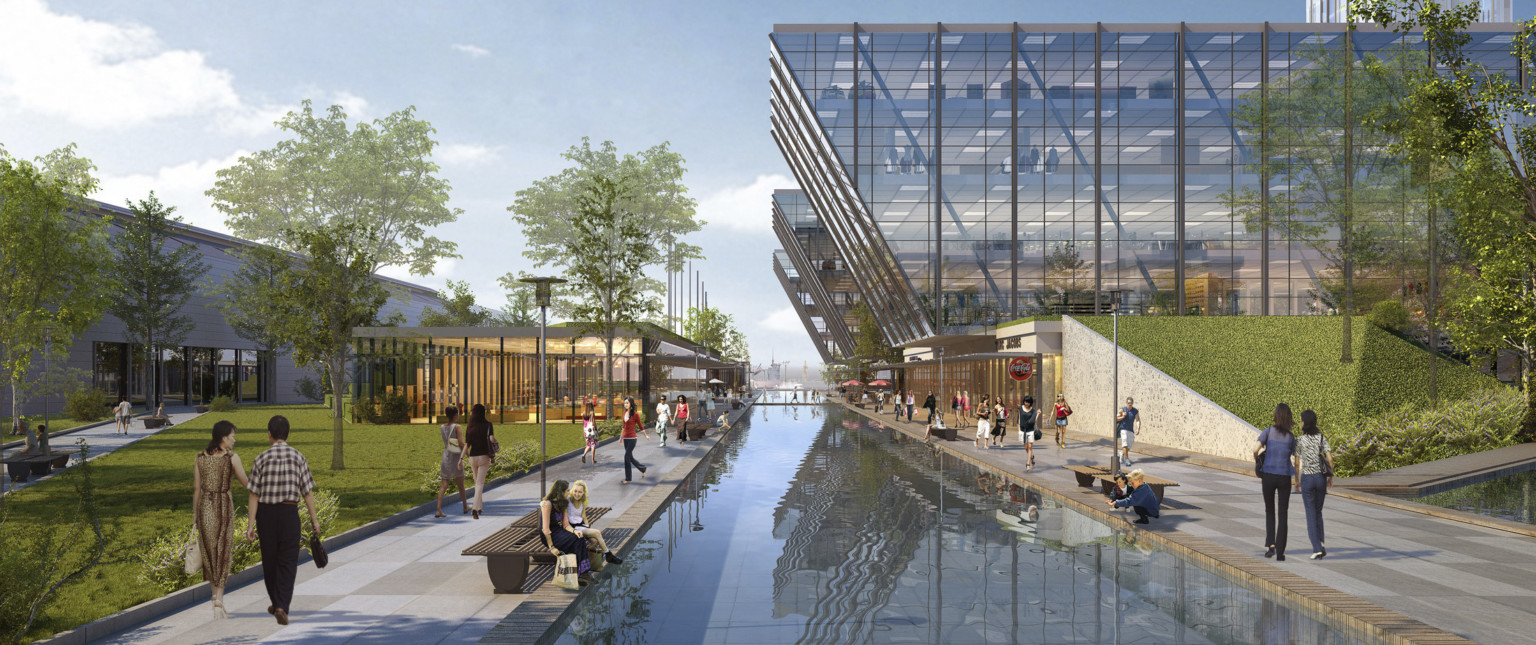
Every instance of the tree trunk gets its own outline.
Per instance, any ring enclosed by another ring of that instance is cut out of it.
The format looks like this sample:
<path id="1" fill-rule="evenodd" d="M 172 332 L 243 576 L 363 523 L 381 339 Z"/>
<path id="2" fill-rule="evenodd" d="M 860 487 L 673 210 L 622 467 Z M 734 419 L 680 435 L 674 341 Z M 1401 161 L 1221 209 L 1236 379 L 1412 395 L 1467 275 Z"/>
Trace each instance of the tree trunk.
<path id="1" fill-rule="evenodd" d="M 1521 424 L 1520 438 L 1527 442 L 1536 441 L 1536 372 L 1527 356 L 1521 355 L 1521 373 L 1526 403 L 1526 409 Z"/>
<path id="2" fill-rule="evenodd" d="M 343 439 L 343 395 L 345 391 L 344 374 L 343 369 L 344 363 L 341 357 L 337 356 L 332 358 L 329 362 L 332 396 L 333 432 L 333 450 L 331 466 L 332 470 L 344 470 Z"/>
<path id="3" fill-rule="evenodd" d="M 605 397 L 607 410 L 606 414 L 606 418 L 610 420 L 614 419 L 613 396 L 613 349 L 614 337 L 611 333 L 605 338 L 606 348 L 606 367 L 605 371 L 606 393 Z"/>
<path id="4" fill-rule="evenodd" d="M 154 396 L 154 363 L 153 358 L 154 354 L 152 333 L 147 333 L 145 337 L 146 352 L 145 379 L 144 383 L 146 412 L 152 415 L 155 409 Z"/>
<path id="5" fill-rule="evenodd" d="M 12 379 L 10 383 L 11 397 L 11 413 L 10 418 L 11 420 L 10 427 L 5 428 L 4 433 L 8 434 L 14 430 L 17 420 L 20 419 L 19 412 L 19 389 L 20 379 Z M 4 474 L 0 474 L 0 476 L 9 476 Z"/>

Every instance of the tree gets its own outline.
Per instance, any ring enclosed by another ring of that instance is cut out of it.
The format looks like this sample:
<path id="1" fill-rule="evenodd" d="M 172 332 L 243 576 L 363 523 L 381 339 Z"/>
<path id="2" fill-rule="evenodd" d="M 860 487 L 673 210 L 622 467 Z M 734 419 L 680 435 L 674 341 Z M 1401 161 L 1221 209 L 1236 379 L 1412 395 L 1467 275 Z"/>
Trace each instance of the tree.
<path id="1" fill-rule="evenodd" d="M 1514 69 L 1488 69 L 1483 54 L 1472 52 L 1468 27 L 1478 19 L 1476 4 L 1449 8 L 1423 0 L 1364 0 L 1351 8 L 1355 16 L 1400 32 L 1421 31 L 1428 60 L 1410 76 L 1403 99 L 1402 142 L 1399 147 L 1421 158 L 1436 159 L 1446 178 L 1437 182 L 1436 198 L 1446 207 L 1464 265 L 1452 268 L 1452 287 L 1446 294 L 1447 327 L 1456 343 L 1465 349 L 1502 349 L 1514 352 L 1521 361 L 1521 379 L 1528 403 L 1521 424 L 1525 440 L 1536 439 L 1536 256 L 1536 182 L 1528 166 L 1536 152 L 1536 124 L 1527 115 L 1536 114 L 1536 88 L 1524 87 Z M 1536 21 L 1521 22 L 1509 46 L 1515 68 L 1531 69 L 1536 63 Z"/>
<path id="2" fill-rule="evenodd" d="M 1384 55 L 1357 53 L 1344 38 L 1331 45 L 1321 44 L 1301 53 L 1306 62 L 1298 71 L 1273 78 L 1261 92 L 1249 92 L 1234 106 L 1234 119 L 1250 151 L 1244 163 L 1249 171 L 1268 180 L 1270 195 L 1249 186 L 1223 195 L 1233 218 L 1241 218 L 1249 235 L 1260 235 L 1268 224 L 1270 236 L 1306 246 L 1328 263 L 1314 281 L 1313 296 L 1324 308 L 1344 314 L 1341 343 L 1341 362 L 1352 362 L 1352 319 L 1391 294 L 1378 288 L 1362 294 L 1357 277 L 1392 273 L 1392 262 L 1405 256 L 1391 252 L 1403 242 L 1418 237 L 1405 226 L 1407 211 L 1424 201 L 1411 190 L 1408 165 L 1391 148 L 1396 138 L 1385 124 L 1392 116 L 1403 75 L 1397 72 L 1415 55 L 1404 45 Z"/>
<path id="3" fill-rule="evenodd" d="M 735 328 L 734 317 L 712 307 L 694 307 L 689 309 L 683 322 L 683 335 L 697 344 L 719 351 L 724 360 L 738 362 L 748 361 L 750 356 L 745 335 Z"/>
<path id="4" fill-rule="evenodd" d="M 435 131 L 427 121 L 416 119 L 413 106 L 349 130 L 344 109 L 332 105 L 324 116 L 316 115 L 307 99 L 299 112 L 290 112 L 276 124 L 295 136 L 268 149 L 244 156 L 234 166 L 218 171 L 215 186 L 207 192 L 233 232 L 245 238 L 267 242 L 298 253 L 290 234 L 331 226 L 331 232 L 345 232 L 352 237 L 340 240 L 344 254 L 352 258 L 354 249 L 371 259 L 370 274 L 389 266 L 407 266 L 413 275 L 429 275 L 438 260 L 455 257 L 456 244 L 428 235 L 431 227 L 455 221 L 462 210 L 448 207 L 450 184 L 436 175 L 440 167 L 430 159 L 437 142 L 431 138 Z"/>
<path id="5" fill-rule="evenodd" d="M 135 203 L 129 200 L 129 210 L 134 216 L 123 224 L 123 231 L 112 240 L 114 255 L 109 271 L 117 288 L 109 297 L 108 312 L 124 322 L 124 339 L 145 349 L 145 404 L 152 410 L 160 402 L 160 390 L 155 377 L 160 351 L 179 347 L 193 326 L 191 317 L 182 312 L 182 308 L 194 292 L 196 283 L 209 271 L 195 246 L 175 241 L 173 224 L 182 221 L 173 215 L 175 208 L 166 206 L 151 192 L 147 199 Z M 175 248 L 167 249 L 167 243 L 175 244 Z"/>
<path id="6" fill-rule="evenodd" d="M 855 320 L 855 327 L 853 331 L 855 347 L 855 354 L 849 361 L 860 380 L 867 381 L 871 366 L 881 363 L 900 362 L 900 354 L 894 350 L 886 339 L 867 304 L 862 301 L 855 306 L 851 312 Z"/>
<path id="7" fill-rule="evenodd" d="M 580 296 L 564 300 L 579 331 L 604 338 L 606 364 L 612 367 L 614 338 L 621 329 L 632 329 L 660 308 L 652 294 L 662 288 L 659 281 L 644 274 L 645 268 L 660 266 L 679 271 L 686 259 L 702 257 L 697 247 L 681 242 L 682 236 L 698 230 L 703 224 L 694 218 L 695 201 L 685 195 L 683 158 L 664 143 L 639 153 L 620 156 L 611 140 L 594 149 L 587 138 L 561 155 L 573 165 L 518 192 L 516 201 L 509 208 L 528 242 L 524 254 L 538 266 L 558 266 L 568 281 L 566 293 Z M 612 415 L 612 369 L 607 369 L 608 413 Z"/>
<path id="8" fill-rule="evenodd" d="M 13 158 L 0 149 L 0 371 L 11 389 L 11 419 L 19 418 L 22 382 L 38 352 L 49 346 L 62 358 L 72 339 L 98 320 L 106 305 L 105 293 L 111 289 L 107 270 L 110 256 L 104 231 L 106 220 L 83 212 L 84 200 L 97 186 L 90 160 L 76 156 L 73 144 L 30 162 Z"/>
<path id="9" fill-rule="evenodd" d="M 469 282 L 448 280 L 446 284 L 447 288 L 438 292 L 438 296 L 445 306 L 442 312 L 429 307 L 423 310 L 419 323 L 422 327 L 472 327 L 489 326 L 499 324 L 500 318 L 496 312 L 477 305 L 475 296 L 469 289 Z"/>
<path id="10" fill-rule="evenodd" d="M 262 355 L 271 359 L 286 353 L 292 344 L 285 335 L 284 325 L 289 308 L 282 295 L 283 275 L 293 267 L 295 260 L 291 254 L 280 249 L 265 245 L 257 245 L 240 250 L 230 250 L 230 254 L 241 260 L 240 266 L 220 283 L 210 285 L 205 289 L 213 299 L 211 306 L 217 307 L 237 336 L 256 345 Z M 275 391 L 275 370 L 267 369 L 267 392 Z"/>
<path id="11" fill-rule="evenodd" d="M 296 266 L 282 275 L 281 299 L 288 305 L 288 315 L 284 317 L 282 335 L 292 345 L 295 362 L 301 366 L 320 366 L 331 385 L 333 422 L 333 452 L 331 468 L 338 471 L 345 468 L 343 452 L 343 403 L 341 393 L 346 392 L 347 365 L 353 346 L 352 331 L 354 327 L 374 325 L 389 293 L 373 276 L 374 259 L 369 253 L 376 245 L 355 243 L 368 237 L 356 230 L 362 225 L 347 222 L 292 232 L 288 245 L 302 250 Z"/>

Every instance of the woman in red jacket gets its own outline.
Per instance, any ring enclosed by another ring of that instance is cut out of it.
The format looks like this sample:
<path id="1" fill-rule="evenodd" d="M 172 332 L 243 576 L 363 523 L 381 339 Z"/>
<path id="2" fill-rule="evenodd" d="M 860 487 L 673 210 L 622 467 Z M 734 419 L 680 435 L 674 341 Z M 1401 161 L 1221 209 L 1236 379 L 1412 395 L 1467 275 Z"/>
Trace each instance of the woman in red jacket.
<path id="1" fill-rule="evenodd" d="M 626 398 L 623 403 L 622 426 L 622 432 L 621 436 L 625 451 L 624 465 L 625 471 L 625 478 L 621 483 L 628 484 L 632 479 L 632 467 L 639 470 L 643 477 L 648 469 L 634 458 L 633 453 L 637 440 L 637 432 L 643 431 L 643 418 L 632 398 Z"/>
<path id="2" fill-rule="evenodd" d="M 679 442 L 686 442 L 687 438 L 686 429 L 686 424 L 689 418 L 689 410 L 685 396 L 678 395 L 675 413 L 675 417 L 679 430 L 679 434 L 678 438 Z"/>

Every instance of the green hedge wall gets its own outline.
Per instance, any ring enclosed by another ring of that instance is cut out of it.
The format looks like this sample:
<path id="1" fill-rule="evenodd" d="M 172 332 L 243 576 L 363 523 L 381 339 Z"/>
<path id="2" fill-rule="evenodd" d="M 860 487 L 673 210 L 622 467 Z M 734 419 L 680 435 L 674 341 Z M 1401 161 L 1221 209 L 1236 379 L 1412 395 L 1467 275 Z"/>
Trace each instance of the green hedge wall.
<path id="1" fill-rule="evenodd" d="M 1355 317 L 1352 330 L 1354 363 L 1340 363 L 1343 318 L 1330 316 L 1153 317 L 1125 316 L 1120 318 L 1120 343 L 1125 349 L 1259 428 L 1268 426 L 1276 402 L 1288 402 L 1296 414 L 1309 407 L 1318 413 L 1321 427 L 1333 431 L 1354 427 L 1357 421 L 1376 417 L 1406 404 L 1427 405 L 1429 353 L 1371 324 L 1366 317 Z M 1442 358 L 1437 379 L 1441 401 L 1460 400 L 1483 388 L 1505 387 L 1494 379 L 1457 362 Z M 1112 320 L 1107 316 L 1074 318 L 1109 339 Z"/>

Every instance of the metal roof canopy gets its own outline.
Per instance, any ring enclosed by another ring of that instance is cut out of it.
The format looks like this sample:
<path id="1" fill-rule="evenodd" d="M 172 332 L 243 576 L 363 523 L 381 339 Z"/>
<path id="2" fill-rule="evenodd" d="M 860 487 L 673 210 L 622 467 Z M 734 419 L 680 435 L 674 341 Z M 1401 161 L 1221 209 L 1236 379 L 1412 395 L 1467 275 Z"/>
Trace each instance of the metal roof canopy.
<path id="1" fill-rule="evenodd" d="M 1027 358 L 1037 357 L 1036 353 L 983 352 L 950 357 L 946 356 L 943 361 L 948 363 L 998 359 Z M 935 359 L 924 360 L 890 364 L 882 364 L 871 366 L 870 370 L 893 369 L 898 369 L 906 367 L 918 367 L 932 365 L 937 365 L 940 361 Z"/>

